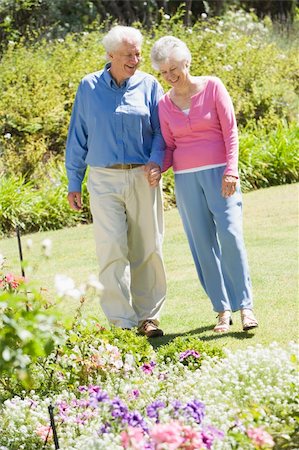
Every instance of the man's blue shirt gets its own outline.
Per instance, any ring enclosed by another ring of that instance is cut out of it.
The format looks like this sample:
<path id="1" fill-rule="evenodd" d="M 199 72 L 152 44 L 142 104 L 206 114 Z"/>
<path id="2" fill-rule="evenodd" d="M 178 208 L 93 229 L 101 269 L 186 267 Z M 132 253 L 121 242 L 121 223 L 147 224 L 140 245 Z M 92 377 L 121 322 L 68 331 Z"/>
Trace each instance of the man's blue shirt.
<path id="1" fill-rule="evenodd" d="M 109 62 L 103 70 L 87 75 L 82 79 L 77 92 L 73 108 L 69 129 L 66 150 L 66 166 L 69 182 L 69 192 L 80 192 L 87 165 L 97 167 L 108 167 L 115 164 L 127 164 L 131 163 L 144 164 L 148 162 L 154 162 L 161 166 L 163 161 L 165 144 L 161 134 L 159 121 L 157 104 L 163 93 L 161 86 L 154 77 L 139 70 L 119 87 L 112 78 L 108 70 L 110 66 Z"/>

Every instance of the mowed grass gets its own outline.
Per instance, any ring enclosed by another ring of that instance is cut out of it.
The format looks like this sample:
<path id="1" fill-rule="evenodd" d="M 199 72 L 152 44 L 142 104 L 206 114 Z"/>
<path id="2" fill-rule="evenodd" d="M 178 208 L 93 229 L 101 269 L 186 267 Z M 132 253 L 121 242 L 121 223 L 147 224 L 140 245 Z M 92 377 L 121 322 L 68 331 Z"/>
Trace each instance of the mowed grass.
<path id="1" fill-rule="evenodd" d="M 212 332 L 216 319 L 216 315 L 198 280 L 177 209 L 165 212 L 165 231 L 164 254 L 168 283 L 167 300 L 161 316 L 161 325 L 165 332 L 165 336 L 151 341 L 154 346 L 165 344 L 177 336 L 190 334 L 208 342 L 234 349 L 258 343 L 269 344 L 274 341 L 283 345 L 290 341 L 298 339 L 299 311 L 298 302 L 298 184 L 293 184 L 268 188 L 244 194 L 244 232 L 252 278 L 255 311 L 260 324 L 259 328 L 253 332 L 242 332 L 239 312 L 233 315 L 234 323 L 229 333 L 218 335 Z M 54 274 L 62 273 L 72 277 L 78 285 L 85 282 L 90 274 L 97 274 L 97 267 L 92 226 L 86 225 L 73 228 L 22 236 L 24 258 L 27 262 L 26 275 L 41 287 L 46 297 L 55 301 Z M 20 267 L 16 237 L 0 241 L 0 251 L 7 259 L 6 271 L 11 271 L 20 274 Z M 88 298 L 83 307 L 83 315 L 96 317 L 102 325 L 108 326 L 97 298 Z M 79 303 L 70 298 L 59 303 L 59 307 L 66 316 L 73 316 Z M 52 257 L 46 260 L 41 257 L 41 242 L 47 237 L 53 241 Z M 33 248 L 29 251 L 26 247 L 26 242 L 30 237 L 33 241 Z"/>

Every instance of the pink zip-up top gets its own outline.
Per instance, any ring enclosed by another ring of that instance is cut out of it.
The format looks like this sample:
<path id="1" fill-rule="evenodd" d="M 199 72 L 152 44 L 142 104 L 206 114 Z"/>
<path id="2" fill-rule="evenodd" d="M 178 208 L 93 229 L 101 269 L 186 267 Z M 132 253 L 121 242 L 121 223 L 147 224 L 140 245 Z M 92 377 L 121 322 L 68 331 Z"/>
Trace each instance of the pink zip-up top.
<path id="1" fill-rule="evenodd" d="M 220 79 L 216 77 L 207 77 L 205 88 L 191 98 L 191 105 L 188 116 L 174 104 L 167 93 L 161 98 L 158 106 L 159 110 L 159 116 L 162 134 L 166 144 L 166 148 L 162 172 L 173 166 L 174 173 L 184 171 L 201 170 L 215 166 L 226 165 L 224 174 L 238 177 L 238 131 L 232 101 L 225 87 Z"/>

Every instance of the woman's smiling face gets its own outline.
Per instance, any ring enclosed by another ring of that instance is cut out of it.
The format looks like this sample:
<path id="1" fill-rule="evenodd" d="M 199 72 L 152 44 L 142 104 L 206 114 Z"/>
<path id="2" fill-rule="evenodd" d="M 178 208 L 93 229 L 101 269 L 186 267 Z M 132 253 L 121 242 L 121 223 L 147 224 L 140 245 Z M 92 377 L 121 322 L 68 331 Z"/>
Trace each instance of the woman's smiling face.
<path id="1" fill-rule="evenodd" d="M 179 61 L 175 59 L 170 57 L 164 63 L 160 63 L 159 70 L 162 76 L 168 84 L 175 87 L 180 86 L 184 84 L 188 76 L 189 72 L 189 64 L 185 61 Z"/>

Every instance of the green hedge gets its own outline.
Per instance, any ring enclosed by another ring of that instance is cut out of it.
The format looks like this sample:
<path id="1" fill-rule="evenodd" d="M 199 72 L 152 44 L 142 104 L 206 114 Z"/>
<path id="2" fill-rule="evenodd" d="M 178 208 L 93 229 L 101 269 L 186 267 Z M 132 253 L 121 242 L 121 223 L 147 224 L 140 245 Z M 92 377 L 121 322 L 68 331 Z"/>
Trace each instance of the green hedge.
<path id="1" fill-rule="evenodd" d="M 31 45 L 20 42 L 9 46 L 0 63 L 0 235 L 9 234 L 18 222 L 27 232 L 68 226 L 91 220 L 88 207 L 80 214 L 70 211 L 66 199 L 66 178 L 62 164 L 68 127 L 72 106 L 79 81 L 85 74 L 102 68 L 105 63 L 105 56 L 101 41 L 104 33 L 102 29 L 97 32 L 69 35 L 64 39 L 52 41 L 43 40 Z M 207 74 L 219 76 L 227 87 L 233 99 L 240 132 L 240 169 L 242 185 L 245 190 L 279 184 L 299 181 L 297 152 L 299 143 L 297 121 L 299 82 L 298 84 L 299 64 L 297 51 L 298 37 L 290 32 L 288 41 L 274 34 L 271 21 L 267 19 L 261 22 L 253 14 L 237 11 L 228 13 L 220 19 L 199 20 L 192 28 L 184 28 L 179 11 L 172 19 L 165 16 L 159 26 L 154 25 L 150 32 L 144 32 L 143 61 L 141 69 L 153 73 L 150 63 L 149 53 L 154 41 L 162 35 L 171 34 L 178 36 L 186 42 L 193 55 L 191 71 L 195 75 Z M 173 174 L 169 172 L 164 178 L 165 207 L 173 206 L 174 202 Z M 166 85 L 160 80 L 166 90 Z"/>

